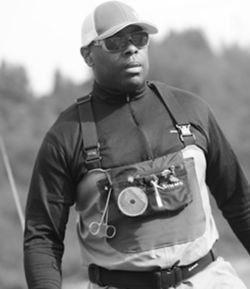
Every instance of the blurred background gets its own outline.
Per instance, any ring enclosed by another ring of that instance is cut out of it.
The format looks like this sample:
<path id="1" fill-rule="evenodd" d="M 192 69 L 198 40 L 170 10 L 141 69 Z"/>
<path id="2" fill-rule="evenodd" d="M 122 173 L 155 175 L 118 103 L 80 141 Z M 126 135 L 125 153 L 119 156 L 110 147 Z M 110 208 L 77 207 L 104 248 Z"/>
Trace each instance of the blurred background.
<path id="1" fill-rule="evenodd" d="M 20 199 L 22 211 L 24 210 L 30 178 L 36 155 L 44 135 L 62 110 L 71 104 L 77 98 L 89 92 L 92 84 L 91 75 L 79 55 L 81 21 L 92 8 L 102 1 L 92 1 L 90 5 L 82 1 L 28 1 L 8 0 L 5 4 L 1 3 L 0 18 L 0 135 L 3 139 Z M 172 85 L 195 92 L 207 101 L 236 153 L 249 181 L 250 177 L 250 55 L 250 37 L 247 13 L 248 4 L 246 0 L 208 1 L 194 0 L 156 1 L 128 1 L 123 1 L 132 5 L 154 23 L 159 24 L 160 34 L 152 39 L 150 47 L 150 59 L 151 67 L 149 79 L 157 79 Z M 22 252 L 22 231 L 2 154 L 0 156 L 0 289 L 26 289 L 23 269 Z M 222 239 L 216 246 L 219 253 L 232 262 L 238 273 L 250 288 L 249 268 L 250 262 L 248 254 L 233 234 L 212 200 L 213 208 Z M 75 212 L 72 208 L 65 241 L 65 252 L 63 263 L 64 289 L 76 289 L 81 286 L 82 272 L 80 255 L 75 230 Z"/>

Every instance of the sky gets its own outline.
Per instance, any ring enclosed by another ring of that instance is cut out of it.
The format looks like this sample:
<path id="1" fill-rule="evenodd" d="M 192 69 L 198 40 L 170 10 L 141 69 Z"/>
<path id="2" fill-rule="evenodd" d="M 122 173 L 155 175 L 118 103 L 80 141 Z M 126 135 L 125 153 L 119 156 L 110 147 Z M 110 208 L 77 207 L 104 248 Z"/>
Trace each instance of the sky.
<path id="1" fill-rule="evenodd" d="M 59 68 L 65 77 L 69 78 L 77 83 L 86 79 L 90 72 L 80 55 L 79 51 L 81 38 L 81 27 L 84 17 L 97 5 L 104 1 L 97 0 L 0 0 L 0 64 L 3 60 L 15 65 L 21 65 L 25 67 L 33 89 L 36 94 L 42 94 L 49 93 L 52 87 L 54 71 Z M 249 0 L 122 0 L 132 6 L 139 12 L 141 16 L 158 26 L 160 32 L 153 37 L 155 41 L 159 41 L 171 31 L 182 31 L 189 28 L 200 28 L 204 33 L 213 49 L 219 49 L 224 46 L 237 44 L 250 50 L 250 33 Z"/>

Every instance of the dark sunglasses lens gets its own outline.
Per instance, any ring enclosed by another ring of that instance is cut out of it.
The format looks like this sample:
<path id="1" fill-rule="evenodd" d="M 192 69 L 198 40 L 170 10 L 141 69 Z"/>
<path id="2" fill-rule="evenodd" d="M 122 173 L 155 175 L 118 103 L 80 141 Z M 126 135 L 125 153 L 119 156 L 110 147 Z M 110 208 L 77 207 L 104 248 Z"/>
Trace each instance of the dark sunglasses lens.
<path id="1" fill-rule="evenodd" d="M 131 34 L 131 38 L 132 42 L 136 47 L 140 48 L 146 46 L 148 43 L 149 38 L 147 33 L 145 32 L 139 32 Z"/>
<path id="2" fill-rule="evenodd" d="M 140 32 L 131 33 L 129 37 L 125 36 L 121 37 L 112 37 L 104 39 L 104 43 L 107 50 L 111 52 L 117 52 L 122 50 L 128 46 L 129 41 L 131 41 L 136 47 L 141 48 L 147 45 L 148 43 L 149 38 L 147 33 L 142 31 Z"/>
<path id="3" fill-rule="evenodd" d="M 122 40 L 122 38 L 120 37 L 112 37 L 104 39 L 105 46 L 107 50 L 112 52 L 115 51 L 119 51 L 120 49 L 121 44 Z"/>

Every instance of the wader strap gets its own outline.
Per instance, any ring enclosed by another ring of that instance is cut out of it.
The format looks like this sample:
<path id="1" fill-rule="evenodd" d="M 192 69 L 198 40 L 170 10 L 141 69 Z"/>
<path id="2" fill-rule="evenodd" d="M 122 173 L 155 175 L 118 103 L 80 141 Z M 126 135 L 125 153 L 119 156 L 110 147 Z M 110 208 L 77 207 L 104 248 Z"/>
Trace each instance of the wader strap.
<path id="1" fill-rule="evenodd" d="M 88 170 L 101 167 L 100 145 L 99 145 L 95 122 L 92 109 L 91 100 L 91 94 L 80 98 L 76 102 L 78 107 L 78 111 L 81 124 L 81 131 L 82 131 L 84 158 L 85 164 Z"/>
<path id="2" fill-rule="evenodd" d="M 191 124 L 188 118 L 187 114 L 184 110 L 182 106 L 178 101 L 172 92 L 165 83 L 154 81 L 155 82 L 150 82 L 148 83 L 149 87 L 153 89 L 161 98 L 167 109 L 173 121 L 180 138 L 181 142 L 186 146 L 188 145 L 195 144 L 195 135 L 192 133 L 191 128 Z"/>
<path id="3" fill-rule="evenodd" d="M 118 288 L 135 289 L 162 289 L 175 288 L 179 285 L 184 281 L 205 269 L 212 262 L 217 259 L 211 249 L 205 256 L 198 260 L 188 265 L 183 266 L 179 266 L 176 264 L 169 268 L 152 271 L 131 271 L 113 270 L 109 270 L 91 263 L 88 268 L 89 278 L 91 282 L 100 286 L 105 286 Z"/>

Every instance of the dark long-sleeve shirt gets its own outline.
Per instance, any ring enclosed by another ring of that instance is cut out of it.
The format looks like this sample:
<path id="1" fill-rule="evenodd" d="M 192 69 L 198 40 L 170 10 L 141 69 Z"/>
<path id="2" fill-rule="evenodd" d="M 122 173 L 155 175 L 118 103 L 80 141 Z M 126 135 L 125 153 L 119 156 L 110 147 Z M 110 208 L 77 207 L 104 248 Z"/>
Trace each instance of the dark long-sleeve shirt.
<path id="1" fill-rule="evenodd" d="M 64 249 L 63 241 L 70 208 L 75 202 L 77 185 L 87 171 L 84 162 L 84 157 L 82 147 L 82 137 L 76 103 L 62 113 L 46 135 L 39 151 L 34 168 L 29 191 L 26 209 L 26 225 L 24 239 L 24 256 L 26 277 L 29 288 L 36 289 L 44 288 L 49 289 L 61 288 L 61 261 Z M 147 86 L 132 94 L 127 94 L 107 91 L 95 84 L 92 93 L 92 103 L 102 158 L 102 168 L 114 167 L 156 158 L 182 149 L 183 145 L 179 140 L 178 134 L 168 133 L 174 128 L 172 120 L 159 97 Z M 250 252 L 250 188 L 235 155 L 208 107 L 201 99 L 188 92 L 172 88 L 174 94 L 185 110 L 194 126 L 195 133 L 199 139 L 199 144 L 205 155 L 207 164 L 206 182 L 216 200 L 219 207 L 235 233 L 247 250 Z"/>

